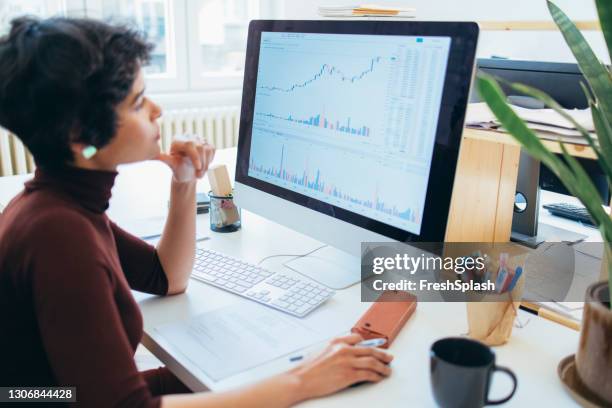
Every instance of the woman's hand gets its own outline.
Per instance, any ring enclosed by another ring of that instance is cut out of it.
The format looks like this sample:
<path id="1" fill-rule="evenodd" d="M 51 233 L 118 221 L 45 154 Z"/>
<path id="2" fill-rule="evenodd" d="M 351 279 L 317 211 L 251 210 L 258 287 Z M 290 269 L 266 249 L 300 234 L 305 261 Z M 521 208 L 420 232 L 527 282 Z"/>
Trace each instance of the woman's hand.
<path id="1" fill-rule="evenodd" d="M 169 154 L 161 153 L 158 157 L 159 160 L 167 164 L 171 169 L 173 173 L 173 180 L 180 183 L 192 181 L 203 177 L 214 157 L 215 151 L 214 147 L 197 139 L 192 138 L 188 139 L 175 139 L 171 145 Z"/>
<path id="2" fill-rule="evenodd" d="M 302 399 L 316 398 L 333 393 L 356 383 L 363 382 L 378 382 L 391 374 L 391 369 L 388 365 L 394 357 L 377 348 L 355 346 L 362 340 L 361 336 L 355 334 L 335 339 L 330 344 L 321 354 L 309 361 L 304 362 L 289 373 L 299 378 L 299 394 Z"/>

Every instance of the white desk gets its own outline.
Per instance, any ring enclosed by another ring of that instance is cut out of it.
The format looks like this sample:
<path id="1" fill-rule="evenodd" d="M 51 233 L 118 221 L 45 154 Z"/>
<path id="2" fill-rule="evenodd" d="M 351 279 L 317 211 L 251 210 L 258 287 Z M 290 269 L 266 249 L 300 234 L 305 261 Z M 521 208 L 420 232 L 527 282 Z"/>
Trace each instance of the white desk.
<path id="1" fill-rule="evenodd" d="M 305 407 L 379 406 L 384 407 L 435 406 L 429 383 L 429 347 L 436 339 L 464 334 L 467 330 L 466 307 L 461 303 L 420 303 L 414 316 L 407 324 L 389 351 L 395 355 L 393 375 L 379 384 L 361 386 L 349 389 L 327 398 L 303 403 Z M 563 389 L 556 372 L 558 362 L 564 357 L 576 351 L 579 333 L 521 311 L 518 320 L 524 324 L 523 328 L 515 328 L 508 344 L 495 349 L 498 364 L 511 367 L 518 376 L 518 389 L 509 406 L 576 406 Z M 180 378 L 194 390 L 223 390 L 282 371 L 290 365 L 285 357 L 219 382 L 212 381 L 177 350 L 159 338 L 153 328 L 161 324 L 190 318 L 212 309 L 240 302 L 247 306 L 252 305 L 250 301 L 199 282 L 192 280 L 186 294 L 164 298 L 135 293 L 144 315 L 145 331 L 143 343 Z M 197 245 L 236 256 L 255 263 L 265 256 L 282 253 L 303 253 L 320 246 L 319 242 L 243 210 L 243 228 L 239 232 L 227 234 L 206 232 L 212 238 Z M 108 214 L 116 219 L 138 216 L 152 216 L 164 214 L 169 193 L 169 172 L 162 165 L 146 163 L 121 169 Z M 356 286 L 337 292 L 336 296 L 305 319 L 309 325 L 319 321 L 335 325 L 330 336 L 346 331 L 370 305 L 360 302 L 360 286 Z M 17 176 L 0 184 L 0 202 L 6 203 L 6 198 L 20 189 L 25 176 Z M 510 388 L 510 382 L 502 374 L 493 381 L 492 398 L 506 395 Z M 288 272 L 282 265 L 286 258 L 272 258 L 263 265 L 273 270 Z M 233 163 L 235 149 L 218 152 L 216 162 Z M 203 180 L 198 187 L 199 191 L 207 191 L 207 183 Z M 206 222 L 207 215 L 198 216 Z"/>
<path id="2" fill-rule="evenodd" d="M 377 385 L 366 385 L 344 391 L 331 397 L 304 403 L 303 406 L 343 407 L 348 406 L 435 406 L 429 383 L 429 347 L 438 338 L 464 334 L 467 330 L 466 306 L 461 303 L 420 303 L 415 315 L 407 324 L 391 348 L 396 358 L 393 363 L 394 373 L 390 378 Z M 558 406 L 576 406 L 563 389 L 556 372 L 558 362 L 564 357 L 576 351 L 579 333 L 521 311 L 518 319 L 527 325 L 522 328 L 515 328 L 510 343 L 496 349 L 499 364 L 511 367 L 517 374 L 519 383 L 516 395 L 510 402 L 511 406 L 540 405 L 544 397 L 547 404 Z M 145 321 L 145 337 L 142 342 L 187 384 L 195 390 L 223 390 L 279 372 L 289 367 L 287 359 L 283 358 L 218 382 L 213 381 L 178 350 L 166 343 L 152 328 L 162 324 L 190 318 L 212 309 L 239 302 L 248 307 L 252 302 L 205 284 L 192 280 L 186 294 L 170 298 L 160 298 L 138 294 Z M 227 234 L 209 232 L 211 239 L 198 245 L 239 257 L 254 263 L 269 255 L 285 253 L 304 253 L 321 245 L 319 242 L 243 210 L 243 228 L 239 232 Z M 336 326 L 330 336 L 346 332 L 370 305 L 360 302 L 360 286 L 356 285 L 346 290 L 339 291 L 333 299 L 304 319 L 310 324 L 319 320 Z M 504 396 L 510 388 L 510 383 L 502 374 L 493 383 L 492 396 Z M 289 258 L 272 258 L 263 264 L 268 268 L 289 273 L 281 264 Z M 233 172 L 233 157 L 223 151 L 216 160 L 227 164 Z"/>
<path id="3" fill-rule="evenodd" d="M 393 363 L 394 373 L 390 378 L 375 386 L 361 386 L 324 399 L 304 404 L 308 406 L 344 407 L 349 406 L 433 406 L 434 402 L 430 391 L 428 350 L 432 342 L 440 337 L 461 335 L 467 330 L 465 305 L 460 303 L 420 303 L 415 315 L 407 324 L 391 348 L 396 357 Z M 516 406 L 528 406 L 540 404 L 544 395 L 547 402 L 556 406 L 576 406 L 565 393 L 556 375 L 557 363 L 565 356 L 573 353 L 578 344 L 578 333 L 521 311 L 519 320 L 527 322 L 524 328 L 515 330 L 509 344 L 496 349 L 499 364 L 509 366 L 518 374 L 519 386 L 516 395 L 510 403 Z M 212 389 L 217 390 L 229 388 L 244 381 L 252 381 L 262 376 L 282 371 L 287 365 L 285 358 L 218 383 L 205 381 L 206 375 L 181 355 L 180 351 L 161 343 L 152 328 L 161 324 L 191 317 L 220 306 L 241 301 L 246 307 L 251 302 L 193 280 L 186 294 L 170 298 L 139 296 L 145 320 L 145 345 L 194 390 Z M 244 229 L 238 234 L 220 236 L 212 233 L 212 239 L 201 244 L 209 248 L 242 257 L 249 261 L 255 262 L 264 256 L 277 253 L 305 252 L 318 246 L 317 242 L 243 211 Z M 325 314 L 337 322 L 338 332 L 347 331 L 369 305 L 360 303 L 359 285 L 339 292 L 332 300 L 306 318 L 314 320 Z M 493 395 L 504 395 L 511 385 L 500 375 L 493 384 Z M 281 261 L 271 262 L 265 265 L 273 270 L 282 270 Z"/>
<path id="4" fill-rule="evenodd" d="M 560 228 L 580 233 L 587 236 L 584 242 L 601 242 L 602 240 L 600 232 L 597 228 L 585 225 L 581 225 L 575 221 L 553 215 L 547 210 L 543 208 L 543 205 L 555 203 L 568 203 L 582 206 L 581 202 L 575 197 L 544 190 L 541 190 L 540 199 L 539 222 L 551 225 Z"/>

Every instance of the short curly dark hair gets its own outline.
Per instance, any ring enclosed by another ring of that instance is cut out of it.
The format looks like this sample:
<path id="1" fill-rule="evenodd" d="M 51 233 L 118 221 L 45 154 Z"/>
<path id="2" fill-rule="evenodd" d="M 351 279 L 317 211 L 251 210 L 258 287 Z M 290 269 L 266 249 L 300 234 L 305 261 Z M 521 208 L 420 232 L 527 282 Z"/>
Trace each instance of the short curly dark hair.
<path id="1" fill-rule="evenodd" d="M 45 167 L 55 167 L 62 166 L 75 160 L 69 145 L 73 142 L 80 142 L 100 148 L 109 143 L 116 131 L 117 121 L 116 106 L 127 97 L 136 78 L 139 67 L 149 61 L 152 46 L 141 32 L 127 25 L 113 25 L 90 19 L 64 18 L 53 18 L 42 20 L 31 17 L 20 17 L 12 21 L 10 32 L 0 39 L 0 125 L 15 133 L 32 153 L 38 166 Z"/>

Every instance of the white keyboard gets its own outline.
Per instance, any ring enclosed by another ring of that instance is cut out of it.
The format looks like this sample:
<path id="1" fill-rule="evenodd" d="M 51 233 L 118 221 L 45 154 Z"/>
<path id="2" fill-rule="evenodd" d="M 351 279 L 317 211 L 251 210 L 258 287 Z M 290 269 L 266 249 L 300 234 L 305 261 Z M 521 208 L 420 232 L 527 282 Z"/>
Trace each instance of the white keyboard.
<path id="1" fill-rule="evenodd" d="M 324 286 L 302 279 L 274 272 L 214 251 L 197 249 L 195 262 L 191 277 L 212 285 L 298 317 L 303 317 L 333 296 L 335 292 Z"/>

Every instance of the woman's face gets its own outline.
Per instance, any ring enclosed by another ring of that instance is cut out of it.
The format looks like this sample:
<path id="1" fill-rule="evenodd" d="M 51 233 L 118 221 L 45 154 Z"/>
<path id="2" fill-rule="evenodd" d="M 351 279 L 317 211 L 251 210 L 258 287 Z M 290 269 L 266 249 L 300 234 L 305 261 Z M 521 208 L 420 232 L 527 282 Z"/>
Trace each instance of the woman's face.
<path id="1" fill-rule="evenodd" d="M 90 160 L 86 162 L 80 154 L 76 156 L 75 165 L 83 167 L 91 167 L 100 169 L 111 170 L 122 164 L 154 159 L 160 154 L 159 140 L 160 136 L 160 130 L 156 121 L 161 115 L 160 107 L 144 96 L 145 87 L 143 73 L 140 69 L 129 94 L 117 107 L 118 123 L 117 132 L 108 144 L 101 148 Z"/>

